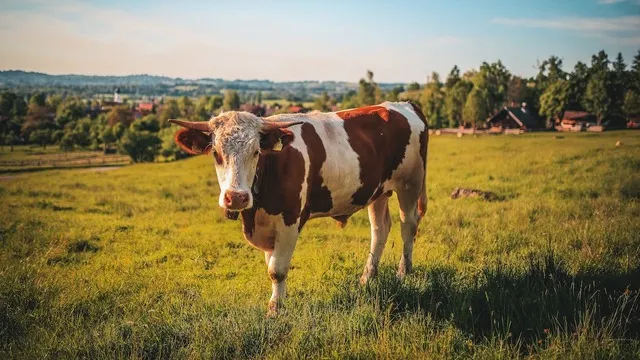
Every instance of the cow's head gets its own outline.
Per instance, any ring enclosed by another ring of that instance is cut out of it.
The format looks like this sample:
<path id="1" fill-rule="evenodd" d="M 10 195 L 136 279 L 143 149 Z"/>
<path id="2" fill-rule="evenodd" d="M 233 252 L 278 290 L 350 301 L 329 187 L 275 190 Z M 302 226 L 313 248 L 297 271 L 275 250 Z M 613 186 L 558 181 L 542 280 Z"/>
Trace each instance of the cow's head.
<path id="1" fill-rule="evenodd" d="M 238 211 L 253 207 L 253 199 L 251 188 L 255 175 L 260 154 L 281 150 L 293 140 L 293 133 L 287 128 L 302 122 L 275 122 L 262 119 L 250 113 L 232 111 L 223 113 L 207 122 L 192 122 L 177 120 L 168 120 L 173 123 L 184 127 L 175 135 L 175 141 L 182 149 L 191 154 L 212 154 L 220 187 L 219 205 L 226 210 Z"/>

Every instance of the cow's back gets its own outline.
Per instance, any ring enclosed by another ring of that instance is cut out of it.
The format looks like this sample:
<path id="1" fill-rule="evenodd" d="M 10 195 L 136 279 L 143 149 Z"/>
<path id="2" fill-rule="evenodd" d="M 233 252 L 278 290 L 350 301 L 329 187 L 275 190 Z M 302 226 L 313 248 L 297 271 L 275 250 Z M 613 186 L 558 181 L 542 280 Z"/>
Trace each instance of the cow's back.
<path id="1" fill-rule="evenodd" d="M 419 110 L 409 103 L 387 103 L 331 113 L 315 113 L 295 116 L 306 123 L 294 130 L 295 139 L 292 145 L 305 155 L 305 182 L 301 199 L 304 204 L 303 222 L 307 218 L 349 215 L 364 207 L 383 193 L 394 189 L 397 183 L 394 179 L 413 175 L 416 166 L 424 168 L 424 159 L 421 148 L 426 149 L 426 125 Z"/>

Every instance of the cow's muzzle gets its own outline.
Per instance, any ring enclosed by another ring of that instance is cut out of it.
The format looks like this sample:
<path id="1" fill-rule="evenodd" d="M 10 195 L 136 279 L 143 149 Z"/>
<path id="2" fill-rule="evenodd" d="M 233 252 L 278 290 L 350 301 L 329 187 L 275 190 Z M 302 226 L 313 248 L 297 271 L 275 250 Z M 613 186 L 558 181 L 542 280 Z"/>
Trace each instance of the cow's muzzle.
<path id="1" fill-rule="evenodd" d="M 248 206 L 250 197 L 248 191 L 244 191 L 226 190 L 224 196 L 224 205 L 226 209 L 231 210 L 243 210 Z"/>

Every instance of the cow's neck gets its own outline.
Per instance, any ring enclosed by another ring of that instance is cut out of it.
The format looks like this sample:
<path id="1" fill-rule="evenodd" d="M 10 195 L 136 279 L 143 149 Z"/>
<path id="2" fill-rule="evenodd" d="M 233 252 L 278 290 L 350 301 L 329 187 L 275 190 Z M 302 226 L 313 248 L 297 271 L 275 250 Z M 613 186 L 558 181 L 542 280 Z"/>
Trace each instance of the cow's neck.
<path id="1" fill-rule="evenodd" d="M 255 226 L 255 214 L 257 210 L 262 207 L 261 200 L 262 196 L 267 190 L 267 184 L 269 184 L 269 177 L 274 175 L 272 170 L 276 168 L 275 164 L 278 156 L 266 154 L 264 155 L 260 155 L 258 162 L 254 179 L 251 188 L 253 199 L 253 206 L 249 209 L 241 211 L 241 218 L 245 235 L 250 242 L 253 234 Z"/>

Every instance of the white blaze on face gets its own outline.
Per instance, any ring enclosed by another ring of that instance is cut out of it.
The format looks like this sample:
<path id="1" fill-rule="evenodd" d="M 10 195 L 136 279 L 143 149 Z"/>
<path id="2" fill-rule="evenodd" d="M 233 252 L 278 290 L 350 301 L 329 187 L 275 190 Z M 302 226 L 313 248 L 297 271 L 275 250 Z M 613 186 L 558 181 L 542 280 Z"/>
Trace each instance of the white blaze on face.
<path id="1" fill-rule="evenodd" d="M 225 209 L 225 192 L 246 192 L 249 196 L 249 201 L 246 208 L 250 208 L 254 205 L 251 190 L 256 171 L 260 139 L 259 130 L 259 119 L 253 119 L 249 116 L 235 113 L 233 118 L 220 120 L 221 125 L 215 132 L 213 136 L 214 144 L 212 153 L 219 185 L 220 187 L 219 206 Z"/>

